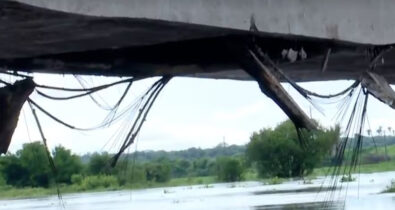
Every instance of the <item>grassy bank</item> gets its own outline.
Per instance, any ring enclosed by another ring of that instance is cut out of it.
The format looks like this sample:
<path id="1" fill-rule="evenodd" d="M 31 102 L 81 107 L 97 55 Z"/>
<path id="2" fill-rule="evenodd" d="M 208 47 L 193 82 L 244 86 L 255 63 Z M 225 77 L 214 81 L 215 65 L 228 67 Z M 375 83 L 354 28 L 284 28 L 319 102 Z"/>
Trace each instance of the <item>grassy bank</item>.
<path id="1" fill-rule="evenodd" d="M 71 185 L 64 185 L 60 186 L 60 190 L 62 194 L 74 193 L 83 192 L 100 192 L 105 191 L 124 190 L 141 189 L 156 188 L 160 188 L 182 186 L 203 185 L 209 187 L 210 184 L 219 183 L 215 176 L 205 176 L 203 177 L 174 178 L 167 182 L 162 183 L 154 182 L 147 182 L 130 185 L 120 186 L 103 187 L 92 189 L 86 190 L 82 190 L 81 186 Z M 28 187 L 24 188 L 18 188 L 7 186 L 5 187 L 0 187 L 0 199 L 16 199 L 36 197 L 42 197 L 52 195 L 56 195 L 57 191 L 55 187 L 49 188 L 32 188 Z M 251 171 L 245 174 L 245 181 L 259 181 L 266 184 L 280 184 L 288 179 L 278 178 L 276 177 L 268 179 L 264 179 L 258 178 L 257 174 Z"/>
<path id="2" fill-rule="evenodd" d="M 395 160 L 391 160 L 393 161 L 379 162 L 381 163 L 369 164 L 359 165 L 353 173 L 371 173 L 378 172 L 395 171 Z M 315 176 L 323 176 L 330 175 L 333 171 L 333 167 L 321 167 L 323 168 L 318 168 L 314 170 L 312 175 Z"/>
<path id="3" fill-rule="evenodd" d="M 51 195 L 56 194 L 56 189 L 36 188 L 27 188 L 29 187 L 23 188 L 17 188 L 6 186 L 4 187 L 0 187 L 0 199 L 15 198 L 37 197 L 39 197 Z"/>
<path id="4" fill-rule="evenodd" d="M 174 178 L 167 182 L 162 183 L 154 182 L 147 182 L 130 185 L 122 186 L 98 187 L 100 188 L 90 189 L 86 190 L 81 188 L 81 186 L 73 185 L 63 185 L 59 188 L 62 194 L 82 192 L 89 192 L 112 191 L 117 190 L 138 189 L 142 189 L 164 187 L 186 186 L 193 185 L 205 185 L 212 184 L 218 182 L 214 176 L 208 176 L 206 177 L 200 177 L 178 178 Z M 57 190 L 55 187 L 47 188 L 33 188 L 29 187 L 21 188 L 17 188 L 9 186 L 2 186 L 0 189 L 0 199 L 21 198 L 40 197 L 52 195 L 57 195 Z"/>
<path id="5" fill-rule="evenodd" d="M 88 192 L 111 191 L 116 190 L 139 189 L 180 186 L 203 185 L 207 185 L 216 183 L 219 181 L 213 176 L 207 176 L 203 177 L 174 178 L 167 182 L 162 183 L 154 182 L 146 182 L 130 185 L 120 186 L 100 187 L 92 189 L 84 189 L 76 185 L 63 185 L 59 187 L 62 194 L 82 192 Z M 8 186 L 0 187 L 0 199 L 20 198 L 39 197 L 58 194 L 55 187 L 49 188 L 32 188 L 28 187 L 24 188 L 17 188 Z M 354 173 L 367 173 L 391 171 L 395 171 L 395 161 L 389 161 L 373 164 L 360 165 Z M 249 181 L 259 181 L 266 184 L 279 184 L 287 180 L 275 177 L 268 179 L 260 179 L 254 171 L 248 170 L 244 175 L 244 180 Z M 321 176 L 330 175 L 333 169 L 329 167 L 324 167 L 315 169 L 310 177 Z"/>

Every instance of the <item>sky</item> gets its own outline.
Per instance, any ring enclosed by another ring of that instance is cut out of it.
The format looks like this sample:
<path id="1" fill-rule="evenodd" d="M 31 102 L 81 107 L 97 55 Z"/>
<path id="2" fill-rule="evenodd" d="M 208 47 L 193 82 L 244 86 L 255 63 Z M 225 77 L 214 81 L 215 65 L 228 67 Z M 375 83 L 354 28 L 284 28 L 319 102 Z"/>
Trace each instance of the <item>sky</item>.
<path id="1" fill-rule="evenodd" d="M 185 78 L 174 78 L 165 87 L 152 108 L 138 137 L 137 142 L 130 151 L 155 150 L 164 150 L 169 151 L 186 149 L 191 147 L 210 148 L 222 143 L 243 145 L 247 143 L 252 133 L 261 129 L 275 126 L 288 118 L 279 107 L 261 92 L 256 82 L 252 81 L 243 81 Z M 115 152 L 123 139 L 114 135 L 122 130 L 122 123 L 131 123 L 130 116 L 108 128 L 92 131 L 80 131 L 72 130 L 56 123 L 39 112 L 39 117 L 50 148 L 61 145 L 78 154 L 97 152 Z M 69 123 L 81 127 L 93 127 L 101 122 L 107 112 L 97 107 L 89 98 L 66 101 L 51 101 L 33 93 L 31 98 L 56 116 Z M 29 107 L 25 104 L 10 146 L 10 151 L 15 152 L 20 149 L 24 143 L 41 140 L 40 136 Z M 365 130 L 369 127 L 374 131 L 380 126 L 395 128 L 395 111 L 377 100 L 371 97 L 368 106 L 368 117 L 369 123 Z M 335 104 L 319 104 L 326 111 L 321 114 L 287 84 L 282 84 L 286 89 L 308 115 L 316 119 L 325 127 L 334 126 L 337 122 L 333 116 L 338 108 Z M 354 81 L 331 81 L 329 82 L 317 82 L 301 83 L 302 86 L 310 90 L 324 94 L 333 93 L 344 89 Z M 65 87 L 79 87 L 76 79 L 71 76 L 34 74 L 35 83 Z M 134 82 L 123 104 L 132 104 L 158 77 Z M 95 96 L 110 105 L 116 103 L 126 85 L 121 85 L 100 93 Z M 111 78 L 84 76 L 84 80 L 91 85 L 99 85 L 118 80 L 120 78 Z M 62 92 L 44 91 L 53 95 L 62 95 Z"/>

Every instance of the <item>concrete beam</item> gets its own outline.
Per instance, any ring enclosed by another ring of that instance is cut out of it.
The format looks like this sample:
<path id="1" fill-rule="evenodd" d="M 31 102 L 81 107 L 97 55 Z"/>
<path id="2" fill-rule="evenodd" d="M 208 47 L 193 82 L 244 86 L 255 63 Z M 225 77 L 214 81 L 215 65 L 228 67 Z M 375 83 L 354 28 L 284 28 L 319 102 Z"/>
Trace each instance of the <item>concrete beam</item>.
<path id="1" fill-rule="evenodd" d="M 0 4 L 0 68 L 20 71 L 65 74 L 79 74 L 113 76 L 128 76 L 147 77 L 169 75 L 207 78 L 251 80 L 250 76 L 240 69 L 241 58 L 233 56 L 239 46 L 249 46 L 253 34 L 259 46 L 295 81 L 315 81 L 343 79 L 358 79 L 361 73 L 368 68 L 370 61 L 384 47 L 365 43 L 392 43 L 392 39 L 395 35 L 392 25 L 390 11 L 393 5 L 387 0 L 377 0 L 373 7 L 368 0 L 349 0 L 342 4 L 337 0 L 328 1 L 296 0 L 256 1 L 248 0 L 114 0 L 2 0 Z M 391 85 L 395 83 L 395 51 L 393 47 L 377 65 L 376 71 L 385 77 Z M 282 56 L 284 52 L 304 52 L 304 58 L 291 61 Z M 328 49 L 332 49 L 325 72 L 321 71 L 322 62 Z M 252 16 L 259 31 L 250 32 Z M 386 7 L 379 7 L 380 3 L 388 3 Z"/>
<path id="2" fill-rule="evenodd" d="M 260 31 L 316 37 L 349 41 L 361 43 L 380 44 L 395 43 L 395 9 L 395 2 L 391 0 L 286 0 L 110 0 L 17 0 L 17 1 L 45 8 L 61 11 L 86 15 L 113 17 L 144 18 L 155 20 L 161 20 L 227 28 L 230 29 L 249 30 L 251 17 L 255 18 L 256 25 Z"/>

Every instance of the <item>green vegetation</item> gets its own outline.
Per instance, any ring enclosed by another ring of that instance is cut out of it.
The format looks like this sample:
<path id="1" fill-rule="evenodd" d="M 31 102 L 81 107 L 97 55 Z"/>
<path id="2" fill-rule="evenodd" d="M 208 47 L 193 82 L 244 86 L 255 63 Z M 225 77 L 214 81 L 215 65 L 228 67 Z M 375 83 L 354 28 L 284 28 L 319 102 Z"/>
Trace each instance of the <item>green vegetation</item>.
<path id="1" fill-rule="evenodd" d="M 282 123 L 273 129 L 264 129 L 252 134 L 249 144 L 241 146 L 221 144 L 214 148 L 208 149 L 191 148 L 187 150 L 171 152 L 159 151 L 147 151 L 130 154 L 125 154 L 113 169 L 110 165 L 113 155 L 106 153 L 96 153 L 79 156 L 74 154 L 69 150 L 61 146 L 56 146 L 51 153 L 56 169 L 56 174 L 49 165 L 48 153 L 43 145 L 38 142 L 23 145 L 22 149 L 13 154 L 10 153 L 0 158 L 0 198 L 43 196 L 55 194 L 57 185 L 62 193 L 75 192 L 134 189 L 157 187 L 183 186 L 198 185 L 202 188 L 211 188 L 213 183 L 220 182 L 232 182 L 244 180 L 255 180 L 269 185 L 280 184 L 292 177 L 304 178 L 310 174 L 310 178 L 304 179 L 304 184 L 312 183 L 311 177 L 322 175 L 330 175 L 333 164 L 333 153 L 339 137 L 339 128 L 323 129 L 310 133 L 302 132 L 303 136 L 306 141 L 306 146 L 301 148 L 297 132 L 290 120 Z M 371 143 L 372 137 L 365 138 L 364 147 L 361 151 L 360 161 L 361 165 L 357 166 L 356 172 L 364 173 L 395 170 L 395 136 L 375 136 L 375 144 Z M 352 176 L 345 176 L 342 181 L 352 181 Z M 388 192 L 395 187 L 393 183 L 388 188 Z M 350 152 L 352 148 L 346 147 L 346 154 Z M 236 183 L 229 186 L 235 187 Z M 164 193 L 168 192 L 165 188 Z"/>
<path id="2" fill-rule="evenodd" d="M 391 160 L 391 161 L 382 162 L 370 164 L 364 164 L 358 165 L 356 169 L 355 168 L 355 173 L 367 173 L 380 172 L 391 171 L 395 171 L 395 160 Z M 317 176 L 324 176 L 331 175 L 333 169 L 332 165 L 331 167 L 327 166 L 329 167 L 321 167 L 314 169 L 313 173 L 310 175 Z"/>
<path id="3" fill-rule="evenodd" d="M 23 187 L 27 186 L 32 187 L 47 187 L 50 185 L 51 175 L 51 171 L 48 160 L 45 148 L 40 143 L 37 142 L 33 143 L 24 145 L 22 150 L 20 150 L 14 155 L 9 154 L 4 157 L 0 159 L 0 167 L 2 174 L 8 185 L 19 187 Z"/>
<path id="4" fill-rule="evenodd" d="M 250 143 L 248 142 L 246 154 L 249 161 L 256 165 L 260 177 L 279 177 L 283 178 L 296 177 L 302 177 L 311 173 L 315 167 L 322 163 L 324 158 L 329 156 L 329 154 L 339 138 L 339 128 L 327 130 L 322 129 L 310 133 L 304 132 L 304 135 L 307 146 L 304 148 L 301 147 L 296 129 L 291 121 L 285 121 L 279 125 L 274 129 L 264 129 L 252 135 Z"/>
<path id="5" fill-rule="evenodd" d="M 387 148 L 388 154 L 387 158 L 374 159 L 376 161 L 371 161 L 371 157 L 383 156 L 385 150 L 384 146 L 372 146 L 374 144 L 370 144 L 371 146 L 365 148 L 361 151 L 360 158 L 360 163 L 355 169 L 354 173 L 371 173 L 376 172 L 395 171 L 395 145 L 388 145 Z M 333 167 L 329 166 L 315 168 L 312 174 L 314 176 L 322 176 L 331 175 Z M 371 140 L 370 138 L 366 140 Z"/>
<path id="6" fill-rule="evenodd" d="M 163 187 L 186 186 L 198 185 L 202 188 L 209 188 L 212 186 L 210 184 L 216 183 L 218 180 L 213 176 L 208 176 L 204 177 L 199 177 L 177 178 L 172 178 L 169 182 L 163 183 L 150 182 L 142 183 L 138 183 L 131 185 L 127 185 L 123 186 L 119 185 L 105 188 L 106 187 L 100 186 L 97 188 L 87 190 L 79 185 L 61 185 L 59 190 L 63 193 L 68 193 L 83 192 L 90 191 L 88 192 L 103 191 L 113 190 L 134 189 L 154 188 Z M 57 191 L 55 187 L 46 188 L 38 187 L 33 188 L 29 187 L 18 188 L 10 186 L 2 186 L 0 189 L 0 199 L 11 198 L 18 198 L 39 197 L 51 195 L 56 195 Z"/>
<path id="7" fill-rule="evenodd" d="M 275 177 L 273 177 L 265 180 L 267 181 L 263 182 L 267 185 L 273 185 L 282 184 L 285 180 L 286 182 L 286 179 L 277 177 L 276 175 Z"/>
<path id="8" fill-rule="evenodd" d="M 343 175 L 341 179 L 340 178 L 340 182 L 352 182 L 356 180 L 353 176 L 352 178 L 352 175 L 348 174 L 349 175 Z"/>
<path id="9" fill-rule="evenodd" d="M 74 183 L 82 190 L 102 189 L 112 189 L 112 188 L 116 189 L 119 185 L 119 183 L 116 177 L 111 175 L 95 175 L 93 176 L 87 176 L 82 179 L 80 183 Z"/>
<path id="10" fill-rule="evenodd" d="M 218 158 L 216 163 L 217 167 L 217 174 L 218 180 L 227 182 L 231 182 L 240 181 L 243 179 L 243 175 L 245 168 L 239 159 L 226 157 L 220 157 L 222 158 Z"/>
<path id="11" fill-rule="evenodd" d="M 57 171 L 51 170 L 46 150 L 43 144 L 39 142 L 24 144 L 22 149 L 13 154 L 10 153 L 0 158 L 0 198 L 12 197 L 43 196 L 56 193 L 56 182 L 62 193 L 104 190 L 127 189 L 174 186 L 199 184 L 206 185 L 220 181 L 236 181 L 241 180 L 244 167 L 241 160 L 241 155 L 237 157 L 229 156 L 222 157 L 223 154 L 229 154 L 235 152 L 235 154 L 243 154 L 245 146 L 229 146 L 222 144 L 215 148 L 207 150 L 195 149 L 189 149 L 193 155 L 184 159 L 177 158 L 181 156 L 189 156 L 184 152 L 147 152 L 145 158 L 135 158 L 138 156 L 126 155 L 114 168 L 110 166 L 112 155 L 107 153 L 96 153 L 80 157 L 74 154 L 69 150 L 61 146 L 55 147 L 51 154 Z M 223 167 L 217 164 L 224 164 Z M 154 156 L 156 159 L 149 158 Z"/>
<path id="12" fill-rule="evenodd" d="M 387 186 L 385 190 L 384 189 L 383 193 L 394 193 L 395 191 L 395 180 L 392 180 L 389 186 Z"/>
<path id="13" fill-rule="evenodd" d="M 144 163 L 154 161 L 164 157 L 171 161 L 186 161 L 190 162 L 192 161 L 205 159 L 208 160 L 214 160 L 218 157 L 237 157 L 244 156 L 246 146 L 244 145 L 238 146 L 240 145 L 227 145 L 226 143 L 222 143 L 217 146 L 213 148 L 208 149 L 194 148 L 190 148 L 186 150 L 166 152 L 167 151 L 141 151 L 131 154 L 126 154 L 124 159 L 135 159 L 136 162 Z M 83 161 L 88 161 L 91 155 L 82 156 Z"/>
<path id="14" fill-rule="evenodd" d="M 18 198 L 37 197 L 52 195 L 56 194 L 57 193 L 55 188 L 40 188 L 42 187 L 37 188 L 27 187 L 21 188 L 17 188 L 9 186 L 5 187 L 0 187 L 0 197 L 1 199 L 6 198 Z M 64 191 L 62 190 L 62 192 L 66 192 Z"/>
<path id="15" fill-rule="evenodd" d="M 56 180 L 61 183 L 64 183 L 68 184 L 73 183 L 71 179 L 72 175 L 77 174 L 82 170 L 83 166 L 79 157 L 76 155 L 71 154 L 71 151 L 61 146 L 59 146 L 54 149 L 53 154 L 54 163 L 56 167 Z"/>
<path id="16" fill-rule="evenodd" d="M 169 162 L 165 160 L 162 159 L 158 161 L 158 162 L 146 164 L 145 168 L 146 172 L 146 179 L 149 181 L 157 182 L 162 183 L 169 181 L 171 177 L 170 178 L 171 167 Z"/>

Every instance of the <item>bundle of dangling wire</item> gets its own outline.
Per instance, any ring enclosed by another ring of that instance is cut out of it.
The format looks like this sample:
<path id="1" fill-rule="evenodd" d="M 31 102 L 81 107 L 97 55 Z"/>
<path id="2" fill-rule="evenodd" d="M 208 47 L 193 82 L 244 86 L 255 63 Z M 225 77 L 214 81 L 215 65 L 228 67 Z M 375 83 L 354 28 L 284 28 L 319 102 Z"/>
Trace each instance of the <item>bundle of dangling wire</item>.
<path id="1" fill-rule="evenodd" d="M 82 79 L 76 76 L 82 88 L 68 88 L 44 85 L 35 83 L 35 91 L 40 96 L 52 100 L 59 101 L 70 100 L 85 97 L 90 97 L 94 103 L 103 109 L 109 112 L 101 123 L 95 126 L 88 128 L 83 128 L 75 126 L 70 123 L 64 121 L 58 117 L 46 110 L 43 106 L 39 105 L 36 101 L 29 97 L 27 101 L 31 110 L 46 150 L 47 155 L 50 166 L 55 177 L 56 177 L 57 171 L 53 160 L 50 154 L 44 130 L 40 122 L 36 109 L 51 119 L 60 124 L 74 130 L 85 131 L 95 130 L 108 127 L 124 117 L 130 116 L 131 120 L 126 118 L 127 122 L 122 124 L 122 131 L 128 131 L 125 136 L 120 135 L 123 140 L 121 145 L 109 164 L 114 167 L 122 154 L 134 143 L 145 121 L 150 110 L 158 96 L 165 86 L 171 80 L 172 76 L 164 76 L 155 82 L 135 101 L 131 104 L 126 106 L 123 110 L 119 110 L 131 87 L 134 81 L 141 79 L 139 78 L 129 78 L 121 80 L 108 84 L 92 87 L 87 87 L 82 81 Z M 125 89 L 120 97 L 112 107 L 106 107 L 99 103 L 93 96 L 93 94 L 98 92 L 120 84 L 127 84 Z M 8 75 L 13 78 L 16 77 L 32 80 L 32 76 L 16 73 L 18 72 L 1 71 L 0 73 Z M 77 93 L 70 96 L 56 96 L 45 93 L 44 90 L 52 90 L 73 93 Z M 7 86 L 13 83 L 0 79 L 0 84 Z M 62 200 L 60 192 L 55 179 L 59 199 Z"/>
<path id="2" fill-rule="evenodd" d="M 133 107 L 129 107 L 119 113 L 118 110 L 122 102 L 130 89 L 132 84 L 136 79 L 132 78 L 121 80 L 113 83 L 90 88 L 75 89 L 54 87 L 41 85 L 37 85 L 38 90 L 36 90 L 39 95 L 52 100 L 68 100 L 88 96 L 98 104 L 96 100 L 92 96 L 93 93 L 100 91 L 119 84 L 128 83 L 122 95 L 112 108 L 109 109 L 110 113 L 106 117 L 101 124 L 91 128 L 79 128 L 63 121 L 50 113 L 31 99 L 27 99 L 30 104 L 55 121 L 69 128 L 76 130 L 81 130 L 83 131 L 99 129 L 111 125 Z M 148 113 L 159 94 L 171 78 L 170 76 L 164 76 L 153 84 L 139 99 L 139 102 L 137 108 L 139 113 L 138 114 L 131 126 L 127 135 L 124 140 L 122 145 L 119 149 L 118 153 L 114 156 L 114 160 L 112 164 L 114 166 L 120 155 L 133 143 L 143 124 Z M 63 97 L 52 96 L 42 92 L 39 88 L 75 92 L 83 92 L 71 96 Z"/>
<path id="3" fill-rule="evenodd" d="M 87 128 L 83 128 L 75 126 L 70 123 L 64 121 L 58 117 L 46 110 L 43 106 L 39 105 L 36 101 L 29 97 L 27 100 L 30 107 L 32 109 L 34 118 L 35 118 L 45 145 L 47 148 L 47 145 L 43 130 L 35 110 L 36 109 L 56 122 L 73 130 L 86 131 L 96 130 L 107 127 L 119 120 L 131 112 L 138 112 L 132 120 L 133 123 L 125 123 L 129 126 L 127 135 L 124 138 L 122 143 L 113 159 L 111 165 L 114 166 L 122 153 L 132 144 L 141 129 L 150 110 L 161 91 L 166 85 L 172 77 L 170 76 L 164 76 L 152 84 L 145 93 L 132 104 L 121 110 L 119 110 L 133 83 L 141 78 L 130 78 L 124 79 L 108 84 L 92 87 L 88 87 L 82 82 L 80 77 L 75 76 L 83 88 L 69 88 L 35 84 L 35 90 L 38 95 L 47 99 L 59 101 L 70 100 L 85 97 L 89 97 L 101 108 L 109 112 L 102 122 L 95 126 Z M 127 84 L 125 89 L 120 97 L 112 107 L 106 107 L 99 103 L 93 96 L 93 94 L 98 92 L 120 84 Z M 45 93 L 44 90 L 51 90 L 74 93 L 72 96 L 58 96 Z M 1 73 L 16 77 L 31 78 L 30 76 L 12 72 L 5 71 Z M 1 80 L 0 82 L 5 85 L 10 85 L 11 83 Z"/>
<path id="4" fill-rule="evenodd" d="M 361 82 L 362 78 L 354 81 L 351 85 L 338 93 L 325 95 L 316 93 L 308 90 L 300 86 L 289 77 L 271 60 L 269 56 L 262 51 L 256 44 L 253 50 L 259 57 L 259 59 L 266 63 L 272 69 L 273 73 L 287 82 L 302 96 L 312 104 L 318 111 L 322 112 L 322 108 L 316 103 L 325 104 L 338 104 L 337 111 L 334 116 L 337 122 L 346 122 L 342 137 L 337 146 L 335 155 L 333 159 L 333 163 L 334 167 L 327 171 L 327 175 L 330 175 L 331 179 L 331 188 L 330 186 L 328 201 L 333 201 L 334 192 L 338 189 L 342 188 L 338 185 L 340 177 L 346 175 L 351 176 L 351 173 L 355 171 L 360 162 L 359 158 L 362 149 L 364 136 L 363 133 L 365 125 L 367 121 L 367 109 L 369 96 L 370 94 L 368 90 Z M 367 71 L 374 71 L 375 65 L 384 53 L 388 51 L 388 48 L 385 48 L 372 59 Z M 327 55 L 324 62 L 326 67 L 329 54 Z M 308 152 L 309 147 L 305 148 Z"/>

